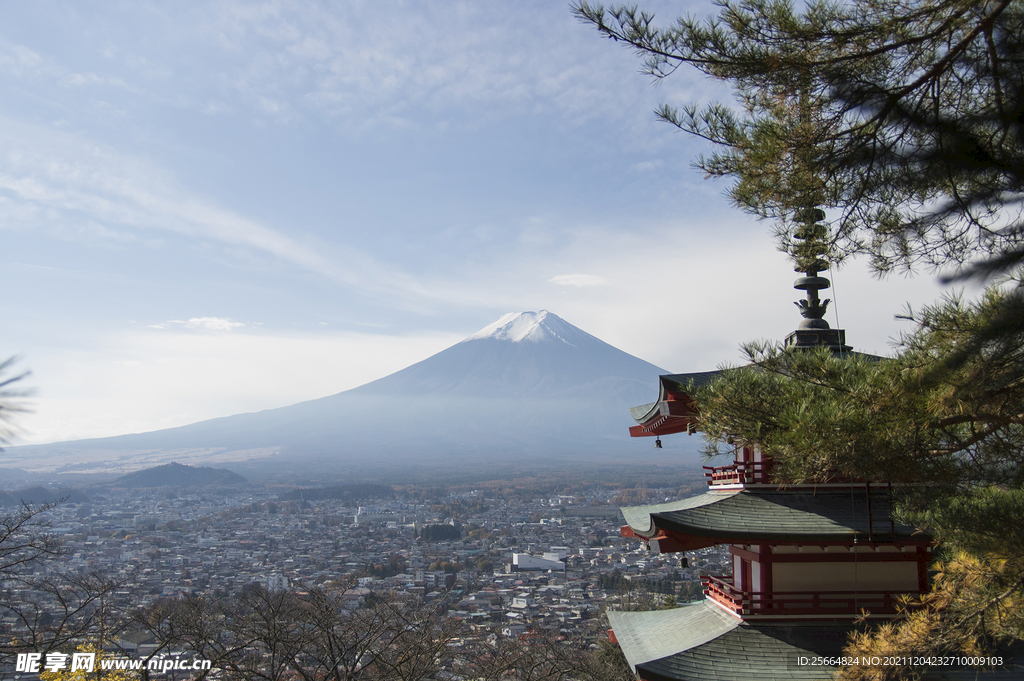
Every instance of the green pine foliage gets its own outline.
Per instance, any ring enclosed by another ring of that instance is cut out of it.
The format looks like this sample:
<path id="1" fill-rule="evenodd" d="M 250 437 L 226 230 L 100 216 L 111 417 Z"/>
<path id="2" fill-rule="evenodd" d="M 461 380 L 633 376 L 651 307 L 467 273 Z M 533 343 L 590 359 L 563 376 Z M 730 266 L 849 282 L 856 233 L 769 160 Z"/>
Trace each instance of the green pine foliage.
<path id="1" fill-rule="evenodd" d="M 1024 525 L 1024 333 L 991 333 L 992 320 L 1019 303 L 1019 288 L 990 290 L 978 303 L 952 298 L 915 316 L 919 329 L 904 338 L 898 356 L 887 360 L 856 355 L 844 358 L 827 351 L 795 353 L 766 343 L 747 346 L 750 365 L 726 371 L 722 380 L 693 390 L 701 412 L 701 424 L 713 453 L 727 438 L 735 444 L 758 445 L 776 461 L 773 473 L 780 483 L 826 482 L 846 477 L 895 484 L 898 517 L 932 535 L 940 543 L 931 593 L 909 604 L 905 620 L 856 636 L 848 653 L 875 657 L 961 653 L 974 656 L 1024 638 L 1024 537 L 1018 529 Z M 911 677 L 916 670 L 889 668 L 885 678 Z M 849 668 L 849 678 L 867 678 L 868 668 Z"/>
<path id="2" fill-rule="evenodd" d="M 734 87 L 736 103 L 660 108 L 660 118 L 714 144 L 714 151 L 694 163 L 710 177 L 731 178 L 730 194 L 739 208 L 776 223 L 783 247 L 792 251 L 795 211 L 808 205 L 839 210 L 832 223 L 832 257 L 838 259 L 865 252 L 880 271 L 925 266 L 987 272 L 1003 270 L 1022 259 L 1019 209 L 1024 187 L 1024 139 L 1021 116 L 1024 105 L 1024 6 L 1012 0 L 865 0 L 800 2 L 801 14 L 791 2 L 771 0 L 717 1 L 718 15 L 704 21 L 689 16 L 659 26 L 653 14 L 631 5 L 608 8 L 580 1 L 573 12 L 603 34 L 636 50 L 643 58 L 646 72 L 659 79 L 687 64 Z"/>
<path id="3" fill-rule="evenodd" d="M 714 150 L 694 162 L 707 176 L 731 180 L 729 194 L 739 209 L 772 222 L 781 248 L 791 254 L 800 272 L 816 261 L 838 263 L 853 255 L 867 255 L 876 271 L 934 269 L 951 279 L 977 277 L 993 285 L 978 302 L 954 297 L 907 317 L 917 323 L 893 359 L 834 355 L 828 351 L 792 353 L 765 343 L 747 345 L 748 366 L 724 372 L 723 380 L 694 391 L 712 452 L 725 443 L 758 445 L 775 458 L 774 476 L 783 484 L 851 478 L 894 483 L 900 492 L 899 514 L 940 541 L 931 594 L 908 606 L 906 619 L 867 631 L 850 642 L 849 654 L 906 656 L 945 652 L 979 653 L 1024 637 L 1021 602 L 1024 587 L 1024 386 L 1024 221 L 1024 4 L 1018 0 L 812 0 L 797 7 L 785 0 L 715 0 L 717 15 L 705 20 L 687 17 L 659 25 L 652 14 L 635 6 L 605 7 L 579 1 L 573 12 L 604 35 L 637 51 L 651 76 L 663 78 L 688 65 L 733 87 L 735 103 L 660 108 L 660 118 L 711 143 Z M 911 678 L 921 670 L 859 667 L 846 670 L 848 678 Z M 827 232 L 807 232 L 806 210 L 822 207 L 830 219 Z"/>
<path id="4" fill-rule="evenodd" d="M 780 345 L 752 344 L 745 347 L 750 365 L 726 371 L 722 380 L 693 390 L 701 407 L 701 426 L 711 440 L 712 450 L 727 438 L 738 444 L 755 444 L 774 457 L 780 478 L 789 482 L 826 481 L 837 476 L 900 483 L 922 482 L 948 492 L 964 492 L 978 485 L 1000 484 L 1020 488 L 1024 479 L 1024 334 L 1005 332 L 982 343 L 981 334 L 1010 305 L 1017 305 L 1018 291 L 990 290 L 978 303 L 954 297 L 915 316 L 919 329 L 903 338 L 899 355 L 888 360 L 861 355 L 838 357 L 829 352 L 786 352 Z M 964 356 L 963 347 L 977 346 Z"/>

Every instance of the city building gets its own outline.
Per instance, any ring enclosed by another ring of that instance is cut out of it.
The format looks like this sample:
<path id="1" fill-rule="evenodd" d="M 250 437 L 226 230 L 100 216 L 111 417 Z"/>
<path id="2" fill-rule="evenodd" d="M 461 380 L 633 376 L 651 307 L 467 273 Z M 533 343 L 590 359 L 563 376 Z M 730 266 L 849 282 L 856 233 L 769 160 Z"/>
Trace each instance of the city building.
<path id="1" fill-rule="evenodd" d="M 565 555 L 557 552 L 545 552 L 542 557 L 539 557 L 524 553 L 512 553 L 512 568 L 516 571 L 546 571 L 550 570 L 559 571 L 565 571 L 566 565 L 564 561 Z"/>

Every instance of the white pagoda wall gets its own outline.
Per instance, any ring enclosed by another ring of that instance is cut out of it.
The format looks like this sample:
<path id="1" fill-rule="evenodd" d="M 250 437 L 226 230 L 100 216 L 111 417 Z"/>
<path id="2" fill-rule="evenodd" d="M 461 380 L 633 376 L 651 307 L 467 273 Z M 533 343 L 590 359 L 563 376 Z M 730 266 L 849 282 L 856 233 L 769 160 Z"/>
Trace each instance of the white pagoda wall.
<path id="1" fill-rule="evenodd" d="M 772 568 L 772 591 L 777 592 L 802 592 L 841 591 L 855 589 L 866 591 L 897 591 L 916 592 L 918 588 L 918 576 L 917 563 L 913 561 L 894 562 L 857 562 L 797 563 L 773 563 Z M 758 566 L 754 563 L 755 574 Z"/>

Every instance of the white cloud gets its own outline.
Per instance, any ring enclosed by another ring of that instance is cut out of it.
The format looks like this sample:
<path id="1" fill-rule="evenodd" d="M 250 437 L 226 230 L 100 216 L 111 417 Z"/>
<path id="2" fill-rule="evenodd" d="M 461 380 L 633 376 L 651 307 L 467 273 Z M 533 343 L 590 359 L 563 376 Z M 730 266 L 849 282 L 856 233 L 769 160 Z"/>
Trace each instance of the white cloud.
<path id="1" fill-rule="evenodd" d="M 147 328 L 162 330 L 177 326 L 189 329 L 197 329 L 213 331 L 230 331 L 235 328 L 246 326 L 246 324 L 241 322 L 235 322 L 229 318 L 217 317 L 193 317 L 186 320 L 171 320 L 161 323 L 147 325 Z"/>
<path id="2" fill-rule="evenodd" d="M 608 283 L 606 278 L 600 276 L 587 274 L 566 274 L 553 277 L 547 280 L 550 283 L 562 286 L 568 286 L 580 288 L 599 286 L 603 286 Z"/>
<path id="3" fill-rule="evenodd" d="M 53 276 L 35 308 L 53 313 L 60 301 L 102 334 L 125 317 L 163 321 L 93 348 L 66 337 L 70 319 L 40 343 L 34 312 L 23 315 L 23 335 L 4 342 L 28 353 L 42 392 L 34 418 L 36 441 L 97 436 L 167 427 L 326 395 L 390 373 L 470 334 L 509 310 L 550 310 L 614 345 L 672 370 L 702 370 L 739 357 L 738 343 L 760 337 L 780 339 L 798 323 L 791 268 L 760 226 L 727 208 L 717 184 L 701 184 L 697 172 L 680 177 L 664 141 L 684 139 L 649 113 L 656 103 L 700 101 L 721 86 L 680 72 L 654 89 L 638 74 L 636 58 L 573 21 L 563 3 L 415 2 L 385 12 L 374 2 L 312 3 L 276 0 L 157 4 L 142 0 L 82 14 L 81 41 L 16 33 L 29 48 L 0 40 L 0 79 L 12 85 L 4 111 L 27 122 L 0 118 L 0 231 L 6 232 L 8 261 L 81 267 L 76 279 L 123 271 L 128 258 L 155 266 L 116 290 L 138 290 L 134 308 L 119 306 L 100 286 L 76 288 Z M 881 353 L 904 301 L 933 301 L 938 292 L 932 278 L 878 283 L 852 267 L 834 277 L 843 327 L 856 348 Z M 465 164 L 473 140 L 458 131 L 504 139 L 530 153 L 536 129 L 562 131 L 581 122 L 596 123 L 581 148 L 570 134 L 554 150 L 554 166 L 509 163 L 500 190 L 515 201 L 515 209 L 473 203 L 492 168 Z M 367 128 L 378 130 L 390 168 L 377 195 L 362 162 L 379 151 Z M 391 149 L 404 144 L 425 157 L 443 190 L 405 196 L 402 188 L 425 186 L 416 160 Z M 450 335 L 384 335 L 397 326 L 411 331 L 430 316 L 465 324 Z M 600 148 L 602 184 L 583 184 L 587 175 L 564 170 L 592 162 Z M 223 317 L 180 317 L 180 310 L 262 317 L 267 325 Z M 379 327 L 380 334 L 327 335 L 326 328 Z M 397 196 L 417 210 L 414 220 L 388 210 Z M 286 336 L 280 328 L 319 329 L 316 336 Z M 45 350 L 45 343 L 77 343 L 76 350 Z M 114 45 L 98 63 L 88 47 Z M 224 295 L 217 305 L 206 300 L 204 286 Z M 345 182 L 352 166 L 367 184 Z M 189 171 L 215 158 L 210 173 Z M 305 152 L 313 138 L 324 158 Z M 260 172 L 230 173 L 247 162 Z M 600 188 L 624 186 L 615 197 Z M 580 213 L 607 221 L 592 225 Z"/>
<path id="4" fill-rule="evenodd" d="M 314 3 L 268 0 L 258 3 L 228 1 L 215 3 L 182 3 L 155 7 L 144 2 L 97 14 L 92 32 L 119 46 L 115 54 L 107 49 L 107 62 L 91 65 L 112 73 L 74 73 L 78 65 L 13 44 L 0 51 L 0 65 L 15 73 L 47 71 L 69 82 L 104 86 L 125 84 L 145 100 L 209 112 L 211 99 L 232 110 L 247 109 L 286 124 L 314 118 L 334 123 L 338 132 L 359 134 L 367 128 L 431 124 L 431 117 L 439 123 L 473 127 L 484 117 L 556 112 L 567 126 L 599 116 L 635 116 L 636 109 L 626 105 L 648 81 L 636 76 L 637 61 L 624 50 L 610 49 L 596 32 L 574 20 L 564 4 L 549 8 L 464 2 L 408 2 L 389 11 L 372 2 Z M 119 31 L 121 24 L 150 21 L 153 12 L 159 12 L 159 41 Z M 692 89 L 696 76 L 682 72 L 660 90 Z"/>
<path id="5" fill-rule="evenodd" d="M 6 41 L 0 41 L 0 71 L 19 77 L 34 75 L 49 70 L 42 57 L 36 52 L 24 46 L 10 43 Z"/>
<path id="6" fill-rule="evenodd" d="M 138 331 L 109 336 L 92 348 L 38 350 L 25 360 L 32 365 L 32 384 L 41 387 L 29 413 L 19 420 L 25 432 L 20 444 L 106 436 L 174 427 L 211 418 L 283 406 L 340 392 L 374 380 L 421 360 L 461 340 L 456 334 L 427 334 L 391 335 L 321 332 L 303 335 L 254 333 L 198 334 L 182 330 Z"/>
<path id="7" fill-rule="evenodd" d="M 480 266 L 483 273 L 461 272 L 423 285 L 427 294 L 449 313 L 461 306 L 471 321 L 449 333 L 314 333 L 300 336 L 262 330 L 221 317 L 198 317 L 152 325 L 165 327 L 111 337 L 95 348 L 60 351 L 35 351 L 28 359 L 41 392 L 34 413 L 24 419 L 29 441 L 38 442 L 110 435 L 172 427 L 210 418 L 280 406 L 345 390 L 388 374 L 446 348 L 509 310 L 548 309 L 610 344 L 671 371 L 700 371 L 740 361 L 739 344 L 759 338 L 780 340 L 799 323 L 792 268 L 759 225 L 744 225 L 741 217 L 732 224 L 719 224 L 716 234 L 695 234 L 667 226 L 653 241 L 611 231 L 589 230 L 576 244 L 531 259 L 509 258 Z M 856 350 L 886 354 L 889 339 L 906 327 L 892 320 L 906 302 L 934 302 L 940 290 L 933 277 L 876 281 L 861 267 L 850 266 L 832 276 L 842 326 Z M 553 286 L 540 274 L 569 259 L 585 270 L 605 272 L 605 286 Z M 196 333 L 188 331 L 190 322 L 205 329 L 236 329 L 231 333 Z"/>
<path id="8" fill-rule="evenodd" d="M 367 254 L 337 242 L 327 246 L 301 234 L 293 236 L 193 195 L 164 170 L 144 160 L 136 158 L 76 136 L 40 126 L 0 119 L 0 192 L 5 200 L 0 203 L 0 229 L 43 229 L 67 237 L 123 242 L 134 239 L 128 232 L 170 232 L 231 247 L 239 246 L 261 252 L 344 284 L 366 286 L 379 290 L 402 290 L 404 277 Z"/>
<path id="9" fill-rule="evenodd" d="M 664 166 L 664 162 L 660 159 L 638 162 L 629 167 L 631 171 L 639 173 L 647 173 L 660 170 Z"/>
<path id="10" fill-rule="evenodd" d="M 642 235 L 610 227 L 580 227 L 573 241 L 543 252 L 506 253 L 473 269 L 467 268 L 424 283 L 435 299 L 446 301 L 448 311 L 457 306 L 492 311 L 494 318 L 507 311 L 546 309 L 613 345 L 671 371 L 699 371 L 741 361 L 740 344 L 759 338 L 780 341 L 802 321 L 793 302 L 803 295 L 792 288 L 796 276 L 786 255 L 778 251 L 765 226 L 737 213 L 724 213 L 714 224 L 714 229 L 700 229 L 682 221 L 646 228 Z M 936 301 L 944 289 L 931 274 L 911 279 L 892 278 L 879 282 L 859 260 L 831 276 L 834 284 L 828 295 L 834 300 L 827 321 L 836 327 L 835 312 L 839 313 L 839 327 L 847 330 L 849 343 L 859 351 L 887 355 L 891 350 L 890 340 L 909 327 L 893 319 L 909 301 L 917 305 Z M 548 274 L 571 262 L 578 272 L 600 272 L 605 285 L 577 287 L 573 277 L 554 287 Z M 480 318 L 484 324 L 494 319 Z"/>
<path id="11" fill-rule="evenodd" d="M 226 318 L 210 317 L 202 317 L 198 318 L 190 318 L 185 324 L 186 328 L 197 329 L 202 329 L 218 331 L 230 331 L 231 329 L 244 326 L 244 323 L 236 322 Z"/>

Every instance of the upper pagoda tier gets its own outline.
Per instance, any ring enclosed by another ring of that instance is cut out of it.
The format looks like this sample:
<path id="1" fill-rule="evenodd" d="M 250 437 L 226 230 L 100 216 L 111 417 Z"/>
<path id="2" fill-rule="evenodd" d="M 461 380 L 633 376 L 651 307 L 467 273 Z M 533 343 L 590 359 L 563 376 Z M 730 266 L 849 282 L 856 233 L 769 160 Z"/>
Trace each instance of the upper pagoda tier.
<path id="1" fill-rule="evenodd" d="M 861 489 L 796 494 L 791 490 L 765 489 L 712 490 L 701 495 L 663 504 L 620 508 L 627 524 L 623 534 L 649 540 L 670 536 L 687 545 L 683 550 L 693 550 L 718 544 L 756 542 L 804 544 L 861 542 L 910 543 L 915 544 L 928 541 L 915 528 L 892 520 L 889 495 L 883 487 L 875 490 L 860 485 Z"/>
<path id="2" fill-rule="evenodd" d="M 721 376 L 721 370 L 695 373 L 663 375 L 659 377 L 659 394 L 656 402 L 630 408 L 631 414 L 638 425 L 629 428 L 631 437 L 659 436 L 683 432 L 692 432 L 698 415 L 695 403 L 687 391 L 708 383 Z"/>
<path id="3" fill-rule="evenodd" d="M 827 226 L 822 224 L 826 216 L 820 209 L 811 207 L 798 211 L 795 220 L 802 226 L 794 232 L 794 238 L 803 243 L 795 249 L 796 271 L 805 275 L 795 279 L 794 288 L 805 294 L 805 299 L 794 302 L 803 318 L 796 329 L 785 338 L 784 345 L 787 349 L 798 350 L 826 348 L 840 357 L 851 354 L 852 347 L 847 345 L 845 330 L 831 328 L 824 318 L 830 300 L 819 298 L 819 292 L 831 288 L 831 281 L 818 273 L 830 267 L 825 256 L 827 250 Z M 682 432 L 693 432 L 698 416 L 695 402 L 688 393 L 695 387 L 700 387 L 720 377 L 723 371 L 707 371 L 694 373 L 662 375 L 659 379 L 659 396 L 656 402 L 631 408 L 632 415 L 637 424 L 629 428 L 631 437 L 645 437 L 667 435 Z"/>

